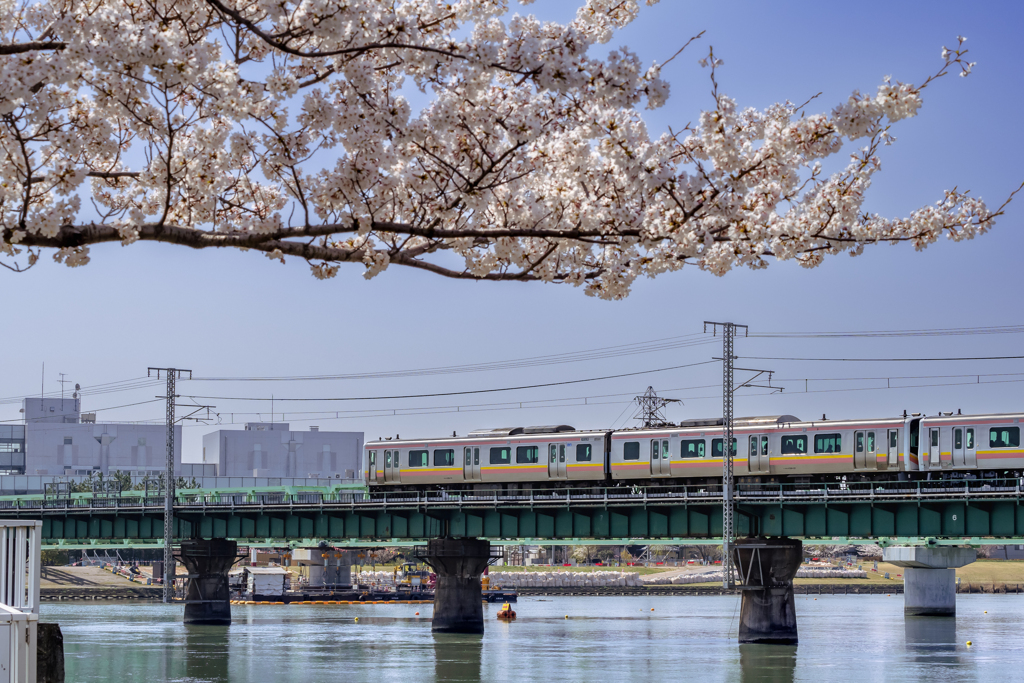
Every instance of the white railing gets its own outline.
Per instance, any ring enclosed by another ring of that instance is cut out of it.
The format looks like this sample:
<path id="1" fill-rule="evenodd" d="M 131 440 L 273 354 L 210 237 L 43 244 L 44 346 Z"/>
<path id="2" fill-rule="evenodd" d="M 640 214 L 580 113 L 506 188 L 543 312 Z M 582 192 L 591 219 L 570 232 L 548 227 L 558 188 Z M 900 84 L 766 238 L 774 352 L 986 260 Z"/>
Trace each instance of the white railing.
<path id="1" fill-rule="evenodd" d="M 39 605 L 40 561 L 42 521 L 10 520 L 0 520 L 0 683 L 35 683 L 36 677 L 37 629 Z"/>

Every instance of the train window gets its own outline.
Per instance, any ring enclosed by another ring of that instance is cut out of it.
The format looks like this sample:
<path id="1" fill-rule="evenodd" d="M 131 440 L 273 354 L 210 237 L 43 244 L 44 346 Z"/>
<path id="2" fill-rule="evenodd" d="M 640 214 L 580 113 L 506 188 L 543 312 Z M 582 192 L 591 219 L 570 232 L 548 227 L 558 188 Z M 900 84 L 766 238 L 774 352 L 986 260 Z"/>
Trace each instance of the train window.
<path id="1" fill-rule="evenodd" d="M 670 459 L 670 446 L 668 440 L 662 440 L 662 446 L 661 450 L 663 459 Z"/>
<path id="2" fill-rule="evenodd" d="M 723 439 L 712 439 L 712 457 L 718 458 L 723 457 Z M 735 456 L 737 452 L 737 443 L 735 438 L 733 437 L 731 447 L 732 455 Z"/>
<path id="3" fill-rule="evenodd" d="M 867 452 L 875 452 L 875 432 L 867 432 Z"/>
<path id="4" fill-rule="evenodd" d="M 963 445 L 962 440 L 962 430 L 958 428 L 954 430 L 954 449 L 961 449 Z"/>
<path id="5" fill-rule="evenodd" d="M 490 449 L 490 464 L 509 464 L 511 460 L 511 449 L 508 447 L 496 447 Z"/>
<path id="6" fill-rule="evenodd" d="M 931 447 L 939 447 L 939 429 L 931 429 L 930 431 Z"/>
<path id="7" fill-rule="evenodd" d="M 815 434 L 814 447 L 814 453 L 837 453 L 841 452 L 841 434 Z"/>
<path id="8" fill-rule="evenodd" d="M 910 436 L 910 447 L 912 450 L 918 448 L 918 433 L 916 430 L 912 430 Z M 916 453 L 916 449 L 914 452 Z"/>
<path id="9" fill-rule="evenodd" d="M 470 466 L 472 463 L 471 448 L 467 447 L 464 450 L 464 454 L 465 458 L 464 463 L 465 466 Z"/>
<path id="10" fill-rule="evenodd" d="M 997 448 L 1019 447 L 1020 443 L 1020 429 L 1017 427 L 1001 427 L 990 429 L 990 447 Z"/>
<path id="11" fill-rule="evenodd" d="M 758 436 L 751 436 L 749 439 L 749 455 L 755 456 L 758 455 Z"/>
<path id="12" fill-rule="evenodd" d="M 516 461 L 521 464 L 534 464 L 538 462 L 539 454 L 539 448 L 536 446 L 517 446 Z"/>
<path id="13" fill-rule="evenodd" d="M 550 463 L 556 463 L 557 447 L 556 443 L 549 446 L 550 458 Z"/>
<path id="14" fill-rule="evenodd" d="M 896 448 L 898 444 L 898 430 L 893 430 L 889 432 L 889 444 L 890 448 Z"/>
<path id="15" fill-rule="evenodd" d="M 455 466 L 454 449 L 435 449 L 433 453 L 434 457 L 434 467 L 442 467 Z"/>
<path id="16" fill-rule="evenodd" d="M 805 454 L 807 451 L 807 437 L 804 435 L 787 435 L 781 437 L 781 452 L 783 455 L 796 454 Z"/>
<path id="17" fill-rule="evenodd" d="M 856 452 L 860 453 L 864 451 L 864 432 L 856 432 L 855 437 L 855 446 Z M 816 443 L 816 452 L 818 452 L 817 449 L 817 440 Z"/>
<path id="18" fill-rule="evenodd" d="M 565 462 L 565 447 L 564 445 L 560 445 L 559 456 L 559 461 L 561 462 Z"/>
<path id="19" fill-rule="evenodd" d="M 768 455 L 769 437 L 767 436 L 761 436 L 761 450 L 760 455 Z"/>
<path id="20" fill-rule="evenodd" d="M 409 453 L 409 467 L 422 467 L 429 466 L 429 452 L 426 450 L 411 450 Z M 397 452 L 395 460 L 397 465 Z"/>
<path id="21" fill-rule="evenodd" d="M 651 459 L 655 460 L 659 459 L 660 455 L 660 441 L 656 439 L 652 439 L 651 444 Z"/>
<path id="22" fill-rule="evenodd" d="M 623 444 L 624 460 L 638 460 L 640 455 L 640 442 L 627 442 Z"/>
<path id="23" fill-rule="evenodd" d="M 576 447 L 576 462 L 590 462 L 592 458 L 591 444 L 578 444 Z"/>
<path id="24" fill-rule="evenodd" d="M 966 431 L 966 448 L 970 450 L 975 448 L 974 439 L 974 429 L 969 427 Z"/>
<path id="25" fill-rule="evenodd" d="M 389 451 L 385 451 L 385 466 L 387 467 L 391 467 L 391 452 Z"/>
<path id="26" fill-rule="evenodd" d="M 705 442 L 702 438 L 698 440 L 685 440 L 681 441 L 681 457 L 686 458 L 705 457 Z"/>
<path id="27" fill-rule="evenodd" d="M 370 451 L 369 454 L 369 464 L 371 465 L 375 465 L 376 463 L 376 451 Z"/>

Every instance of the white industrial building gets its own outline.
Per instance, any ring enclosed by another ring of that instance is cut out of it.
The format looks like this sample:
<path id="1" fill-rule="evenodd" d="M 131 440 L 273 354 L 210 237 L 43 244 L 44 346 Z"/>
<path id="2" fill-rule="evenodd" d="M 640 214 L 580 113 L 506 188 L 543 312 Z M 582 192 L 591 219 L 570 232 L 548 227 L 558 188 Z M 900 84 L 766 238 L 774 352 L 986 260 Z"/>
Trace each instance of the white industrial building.
<path id="1" fill-rule="evenodd" d="M 156 475 L 164 471 L 166 460 L 166 426 L 157 424 L 96 423 L 95 413 L 81 413 L 79 398 L 28 398 L 23 400 L 24 424 L 24 468 L 20 473 L 31 475 L 65 476 L 120 471 L 136 476 Z M 180 470 L 181 456 L 181 426 L 175 428 L 175 468 Z M 0 454 L 0 470 L 8 470 L 4 466 Z"/>
<path id="2" fill-rule="evenodd" d="M 362 432 L 334 432 L 320 431 L 318 427 L 310 427 L 308 431 L 291 431 L 289 423 L 248 423 L 243 430 L 220 430 L 204 435 L 201 465 L 215 465 L 219 477 L 352 478 L 359 477 L 364 436 Z"/>

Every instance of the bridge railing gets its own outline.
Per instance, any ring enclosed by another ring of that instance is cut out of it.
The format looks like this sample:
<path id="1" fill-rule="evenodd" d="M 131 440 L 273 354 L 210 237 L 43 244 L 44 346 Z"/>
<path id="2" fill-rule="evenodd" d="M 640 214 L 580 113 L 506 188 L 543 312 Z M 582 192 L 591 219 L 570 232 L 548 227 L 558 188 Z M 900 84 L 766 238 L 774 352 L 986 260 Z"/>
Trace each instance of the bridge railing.
<path id="1" fill-rule="evenodd" d="M 452 506 L 497 504 L 560 505 L 572 504 L 591 505 L 673 502 L 716 503 L 723 498 L 720 484 L 653 485 L 585 486 L 546 489 L 528 488 L 457 491 L 361 491 L 330 489 L 276 489 L 241 491 L 226 491 L 185 489 L 175 492 L 175 506 L 185 508 L 309 506 L 358 507 Z M 740 483 L 734 494 L 739 503 L 767 503 L 775 501 L 870 500 L 891 500 L 982 497 L 995 498 L 1024 498 L 1024 480 L 1015 478 L 919 481 L 844 481 L 797 483 Z M 164 497 L 130 492 L 100 495 L 76 494 L 72 497 L 30 496 L 0 497 L 0 510 L 24 510 L 29 511 L 163 508 Z"/>

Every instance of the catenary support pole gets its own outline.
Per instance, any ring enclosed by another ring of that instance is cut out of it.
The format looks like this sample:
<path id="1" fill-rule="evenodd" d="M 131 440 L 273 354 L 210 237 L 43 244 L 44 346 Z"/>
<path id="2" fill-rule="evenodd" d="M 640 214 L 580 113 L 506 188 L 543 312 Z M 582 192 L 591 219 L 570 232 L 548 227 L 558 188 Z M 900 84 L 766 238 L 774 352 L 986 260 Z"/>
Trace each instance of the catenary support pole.
<path id="1" fill-rule="evenodd" d="M 173 547 L 174 466 L 175 438 L 174 434 L 175 418 L 176 380 L 180 373 L 188 372 L 191 377 L 191 370 L 186 370 L 171 368 L 151 368 L 149 372 L 156 372 L 158 377 L 162 371 L 166 374 L 166 464 L 164 476 L 164 551 L 163 602 L 170 603 L 173 597 L 173 585 L 176 568 Z"/>

